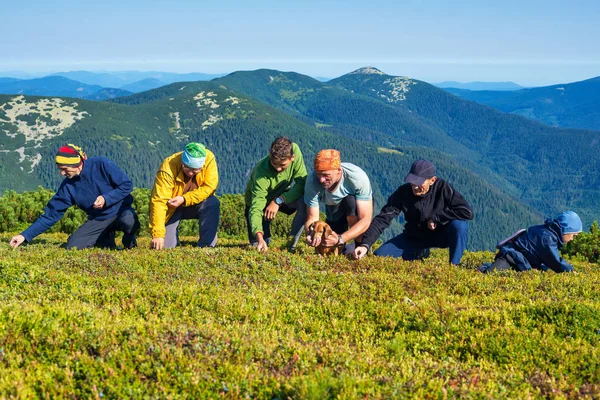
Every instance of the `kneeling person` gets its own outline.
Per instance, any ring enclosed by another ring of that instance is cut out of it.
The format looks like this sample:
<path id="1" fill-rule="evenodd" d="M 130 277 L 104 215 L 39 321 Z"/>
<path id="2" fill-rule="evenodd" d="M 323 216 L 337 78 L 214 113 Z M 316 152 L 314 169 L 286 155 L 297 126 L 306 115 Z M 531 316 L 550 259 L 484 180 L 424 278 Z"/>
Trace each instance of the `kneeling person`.
<path id="1" fill-rule="evenodd" d="M 56 155 L 56 163 L 61 175 L 65 177 L 58 190 L 48 203 L 42 215 L 28 228 L 19 235 L 14 236 L 9 243 L 14 249 L 25 241 L 30 242 L 37 236 L 49 229 L 59 221 L 69 207 L 76 205 L 87 214 L 88 220 L 69 237 L 65 248 L 83 249 L 95 246 L 105 248 L 115 248 L 115 231 L 124 231 L 122 240 L 124 248 L 132 248 L 136 246 L 135 234 L 140 226 L 137 215 L 131 206 L 133 200 L 131 194 L 133 184 L 126 174 L 111 161 L 103 157 L 92 157 L 88 159 L 85 154 L 79 147 L 69 144 L 60 148 Z"/>
<path id="2" fill-rule="evenodd" d="M 214 196 L 218 183 L 218 170 L 214 154 L 199 143 L 190 143 L 184 147 L 184 151 L 173 154 L 165 159 L 157 172 L 150 200 L 150 226 L 152 238 L 151 249 L 175 248 L 178 243 L 178 226 L 182 219 L 197 219 L 199 223 L 199 247 L 215 247 L 217 240 L 217 231 L 220 218 L 220 201 Z"/>
<path id="3" fill-rule="evenodd" d="M 569 242 L 582 231 L 582 221 L 574 211 L 567 211 L 560 214 L 555 219 L 547 219 L 543 225 L 536 225 L 521 231 L 499 244 L 495 260 L 492 264 L 483 264 L 478 271 L 486 273 L 495 270 L 506 270 L 527 271 L 533 268 L 544 271 L 549 270 L 559 273 L 574 271 L 573 266 L 566 261 L 560 256 L 559 249 Z"/>
<path id="4" fill-rule="evenodd" d="M 260 160 L 256 165 L 253 170 L 245 192 L 245 213 L 248 229 L 248 236 L 250 243 L 260 251 L 267 251 L 270 240 L 270 224 L 278 212 L 290 215 L 296 213 L 292 222 L 291 234 L 293 238 L 289 248 L 294 250 L 303 231 L 306 213 L 303 197 L 307 173 L 302 154 L 297 144 L 285 137 L 278 137 L 271 145 L 269 155 Z"/>
<path id="5" fill-rule="evenodd" d="M 355 250 L 354 257 L 359 260 L 364 257 L 369 249 L 381 234 L 391 223 L 393 219 L 403 213 L 406 222 L 402 233 L 383 244 L 374 254 L 380 256 L 401 257 L 406 260 L 414 260 L 424 258 L 429 255 L 429 249 L 433 247 L 450 249 L 450 263 L 458 265 L 466 247 L 468 236 L 468 226 L 466 221 L 473 219 L 473 212 L 464 198 L 449 183 L 436 177 L 435 167 L 430 161 L 420 160 L 414 162 L 403 184 L 391 195 L 379 214 L 375 217 L 364 235 L 362 245 Z"/>
<path id="6" fill-rule="evenodd" d="M 331 149 L 319 151 L 314 160 L 314 171 L 307 179 L 305 190 L 304 199 L 307 206 L 307 219 L 305 225 L 307 232 L 307 243 L 314 247 L 321 245 L 321 237 L 311 237 L 308 229 L 312 223 L 319 220 L 319 203 L 323 202 L 326 207 L 326 221 L 334 232 L 324 239 L 325 247 L 345 246 L 345 254 L 351 254 L 355 245 L 347 246 L 344 245 L 351 240 L 360 243 L 362 234 L 368 229 L 372 217 L 373 209 L 372 191 L 369 179 L 365 172 L 356 165 L 349 163 L 341 163 L 340 151 Z"/>

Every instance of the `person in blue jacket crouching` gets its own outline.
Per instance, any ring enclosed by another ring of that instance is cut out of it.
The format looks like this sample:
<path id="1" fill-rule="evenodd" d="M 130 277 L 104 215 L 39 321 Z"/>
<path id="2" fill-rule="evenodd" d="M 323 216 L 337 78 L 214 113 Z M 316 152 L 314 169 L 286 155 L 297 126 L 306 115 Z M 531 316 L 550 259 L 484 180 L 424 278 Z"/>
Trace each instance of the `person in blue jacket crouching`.
<path id="1" fill-rule="evenodd" d="M 34 238 L 49 229 L 60 220 L 69 207 L 76 205 L 87 214 L 88 220 L 70 236 L 65 247 L 69 249 L 82 249 L 95 246 L 105 248 L 115 248 L 115 231 L 124 231 L 122 242 L 125 248 L 136 247 L 136 233 L 140 226 L 137 214 L 131 206 L 133 201 L 131 194 L 133 184 L 126 174 L 111 161 L 103 157 L 92 157 L 88 159 L 85 153 L 77 146 L 70 144 L 60 147 L 56 155 L 56 165 L 61 174 L 65 178 L 56 193 L 49 201 L 42 215 L 34 221 L 32 225 L 20 234 L 11 238 L 10 244 L 14 249 L 24 242 L 30 243 Z"/>
<path id="2" fill-rule="evenodd" d="M 543 225 L 535 225 L 519 232 L 508 239 L 501 242 L 498 246 L 498 252 L 493 263 L 485 263 L 478 270 L 485 273 L 497 270 L 506 270 L 527 271 L 533 268 L 545 271 L 549 269 L 557 273 L 566 272 L 573 272 L 573 267 L 560 256 L 559 249 L 569 242 L 582 231 L 582 222 L 579 216 L 573 211 L 567 211 L 560 213 L 555 219 L 547 219 Z"/>

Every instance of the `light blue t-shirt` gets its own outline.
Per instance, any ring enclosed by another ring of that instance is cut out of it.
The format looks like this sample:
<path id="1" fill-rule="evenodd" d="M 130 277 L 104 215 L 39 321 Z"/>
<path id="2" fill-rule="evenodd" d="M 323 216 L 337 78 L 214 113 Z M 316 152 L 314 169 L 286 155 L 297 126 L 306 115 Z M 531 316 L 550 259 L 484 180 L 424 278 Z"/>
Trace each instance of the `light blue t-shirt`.
<path id="1" fill-rule="evenodd" d="M 331 194 L 328 190 L 324 189 L 314 171 L 311 172 L 306 182 L 304 192 L 304 199 L 307 206 L 315 208 L 319 207 L 319 202 L 323 202 L 326 206 L 326 214 L 328 219 L 333 220 L 337 220 L 334 217 L 339 205 L 344 198 L 349 195 L 354 195 L 357 201 L 368 201 L 372 200 L 372 190 L 369 179 L 365 172 L 356 165 L 349 163 L 341 163 L 342 172 L 342 176 L 335 190 Z"/>

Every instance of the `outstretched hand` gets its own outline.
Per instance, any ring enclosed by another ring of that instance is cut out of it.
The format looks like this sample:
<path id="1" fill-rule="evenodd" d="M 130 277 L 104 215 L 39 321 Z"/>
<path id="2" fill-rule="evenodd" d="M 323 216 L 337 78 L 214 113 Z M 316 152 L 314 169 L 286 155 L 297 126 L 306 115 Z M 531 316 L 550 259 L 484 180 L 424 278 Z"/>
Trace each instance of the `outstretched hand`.
<path id="1" fill-rule="evenodd" d="M 151 249 L 158 250 L 162 250 L 164 247 L 164 238 L 153 238 L 151 242 Z"/>
<path id="2" fill-rule="evenodd" d="M 353 254 L 353 258 L 357 260 L 359 260 L 365 257 L 368 252 L 368 251 L 367 247 L 363 246 L 357 246 L 354 251 Z"/>
<path id="3" fill-rule="evenodd" d="M 12 237 L 9 243 L 10 243 L 10 245 L 13 249 L 16 248 L 22 244 L 25 240 L 24 236 L 19 234 Z"/>
<path id="4" fill-rule="evenodd" d="M 265 240 L 261 238 L 261 239 L 258 240 L 257 249 L 259 252 L 266 253 L 268 250 L 268 245 Z"/>

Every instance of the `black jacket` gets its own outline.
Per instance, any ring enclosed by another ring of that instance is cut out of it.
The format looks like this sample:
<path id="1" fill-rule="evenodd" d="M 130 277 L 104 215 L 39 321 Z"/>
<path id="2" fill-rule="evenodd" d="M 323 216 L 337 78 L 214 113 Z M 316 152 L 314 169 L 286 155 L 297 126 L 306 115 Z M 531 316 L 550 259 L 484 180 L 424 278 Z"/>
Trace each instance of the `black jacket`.
<path id="1" fill-rule="evenodd" d="M 406 223 L 403 229 L 405 233 L 416 239 L 424 238 L 434 233 L 427 226 L 427 222 L 430 218 L 438 225 L 444 225 L 453 220 L 473 220 L 473 211 L 462 195 L 455 190 L 450 184 L 438 178 L 424 197 L 415 196 L 409 183 L 403 184 L 391 195 L 379 214 L 373 220 L 363 236 L 362 244 L 369 247 L 374 243 L 381 234 L 402 211 Z"/>

